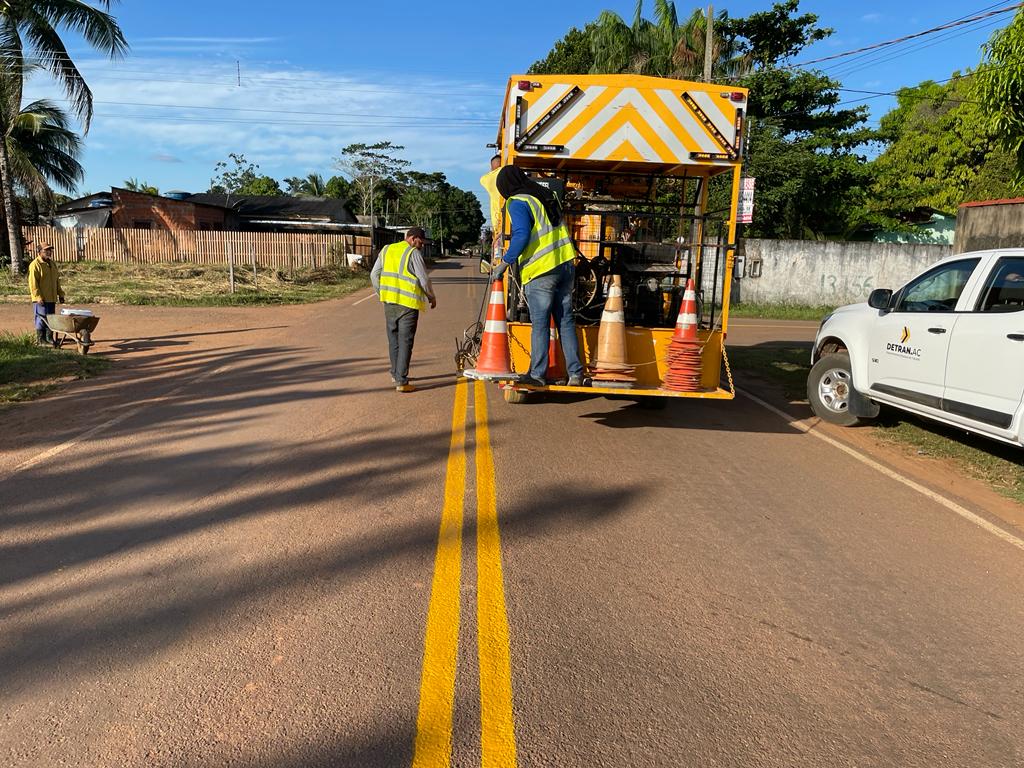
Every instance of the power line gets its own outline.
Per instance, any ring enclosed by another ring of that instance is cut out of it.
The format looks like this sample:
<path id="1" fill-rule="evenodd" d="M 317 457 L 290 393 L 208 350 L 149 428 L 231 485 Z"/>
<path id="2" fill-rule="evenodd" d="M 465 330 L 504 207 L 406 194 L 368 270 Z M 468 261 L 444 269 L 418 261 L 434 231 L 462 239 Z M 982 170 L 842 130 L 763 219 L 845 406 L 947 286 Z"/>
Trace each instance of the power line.
<path id="1" fill-rule="evenodd" d="M 1010 6 L 969 17 L 960 19 L 916 33 L 891 40 L 885 41 L 856 49 L 790 65 L 789 68 L 805 67 L 809 65 L 838 59 L 894 45 L 925 36 L 1008 12 L 1024 7 L 1024 2 L 1019 2 Z"/>

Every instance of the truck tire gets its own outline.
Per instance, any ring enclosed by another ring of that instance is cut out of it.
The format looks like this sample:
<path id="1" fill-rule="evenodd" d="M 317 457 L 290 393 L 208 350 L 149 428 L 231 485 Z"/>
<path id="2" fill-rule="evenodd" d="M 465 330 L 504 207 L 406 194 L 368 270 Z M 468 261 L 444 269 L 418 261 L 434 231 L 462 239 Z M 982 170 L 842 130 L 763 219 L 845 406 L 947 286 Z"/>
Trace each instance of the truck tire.
<path id="1" fill-rule="evenodd" d="M 850 412 L 851 393 L 853 389 L 852 367 L 849 354 L 844 351 L 823 355 L 811 369 L 807 382 L 807 396 L 814 414 L 826 422 L 846 427 L 858 425 L 867 421 Z"/>

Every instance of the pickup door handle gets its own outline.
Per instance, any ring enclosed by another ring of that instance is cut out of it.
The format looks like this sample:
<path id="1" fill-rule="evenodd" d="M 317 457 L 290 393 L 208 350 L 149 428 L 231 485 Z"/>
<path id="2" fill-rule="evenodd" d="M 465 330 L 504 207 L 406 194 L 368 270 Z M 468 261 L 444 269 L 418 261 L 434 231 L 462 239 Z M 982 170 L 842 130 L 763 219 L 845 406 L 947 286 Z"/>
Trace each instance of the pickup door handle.
<path id="1" fill-rule="evenodd" d="M 1024 333 L 1011 333 L 1007 334 L 1007 338 L 1011 340 L 1018 341 L 1024 341 Z"/>
<path id="2" fill-rule="evenodd" d="M 937 327 L 928 328 L 928 332 L 935 334 L 943 334 L 947 332 L 947 328 Z"/>

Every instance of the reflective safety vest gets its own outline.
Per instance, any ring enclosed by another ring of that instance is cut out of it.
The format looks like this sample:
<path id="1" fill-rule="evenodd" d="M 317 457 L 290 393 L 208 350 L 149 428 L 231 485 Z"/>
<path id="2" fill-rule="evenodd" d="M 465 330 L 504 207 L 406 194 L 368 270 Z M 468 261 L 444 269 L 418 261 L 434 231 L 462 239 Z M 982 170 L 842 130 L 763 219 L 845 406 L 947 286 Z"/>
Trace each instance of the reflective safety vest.
<path id="1" fill-rule="evenodd" d="M 548 273 L 564 263 L 575 260 L 577 254 L 568 229 L 564 221 L 557 226 L 553 226 L 542 203 L 536 198 L 530 195 L 521 194 L 508 198 L 526 203 L 530 208 L 533 220 L 533 226 L 528 244 L 519 257 L 518 261 L 522 283 L 525 285 L 538 276 Z"/>
<path id="2" fill-rule="evenodd" d="M 391 303 L 418 310 L 425 310 L 428 305 L 427 296 L 410 266 L 410 260 L 415 248 L 403 241 L 386 246 L 382 251 L 383 267 L 379 282 L 379 298 L 382 303 Z"/>

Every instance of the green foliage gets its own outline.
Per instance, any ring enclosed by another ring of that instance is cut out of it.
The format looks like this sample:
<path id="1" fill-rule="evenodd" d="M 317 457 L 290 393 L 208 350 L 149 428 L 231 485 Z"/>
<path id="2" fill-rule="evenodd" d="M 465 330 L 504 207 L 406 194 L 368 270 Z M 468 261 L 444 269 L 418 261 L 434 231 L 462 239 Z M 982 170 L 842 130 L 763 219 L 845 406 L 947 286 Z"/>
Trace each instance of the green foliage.
<path id="1" fill-rule="evenodd" d="M 351 195 L 351 190 L 350 185 L 344 177 L 335 175 L 328 179 L 324 188 L 324 196 L 332 198 L 343 199 L 349 199 Z"/>
<path id="2" fill-rule="evenodd" d="M 109 366 L 109 361 L 97 357 L 83 356 L 71 351 L 58 350 L 37 345 L 34 333 L 16 335 L 5 331 L 0 334 L 0 404 L 29 400 L 55 388 L 57 379 L 66 377 L 85 378 L 95 375 Z"/>
<path id="3" fill-rule="evenodd" d="M 326 196 L 326 185 L 322 175 L 318 173 L 310 173 L 305 178 L 295 177 L 286 178 L 285 183 L 287 187 L 287 194 L 292 196 L 305 197 L 322 197 Z"/>
<path id="4" fill-rule="evenodd" d="M 211 181 L 210 192 L 231 195 L 279 196 L 283 194 L 279 183 L 271 177 L 258 174 L 259 166 L 248 161 L 243 154 L 230 153 L 227 161 L 219 161 L 215 167 L 215 175 Z"/>
<path id="5" fill-rule="evenodd" d="M 383 141 L 372 144 L 358 143 L 351 144 L 343 148 L 335 162 L 336 167 L 350 177 L 351 198 L 364 216 L 375 212 L 379 215 L 384 206 L 384 200 L 396 198 L 387 194 L 390 186 L 393 193 L 395 185 L 400 184 L 410 163 L 396 155 L 405 148 L 388 141 Z"/>
<path id="6" fill-rule="evenodd" d="M 592 73 L 624 73 L 696 80 L 703 77 L 707 22 L 705 11 L 697 8 L 685 23 L 679 24 L 675 3 L 668 0 L 654 0 L 655 20 L 643 18 L 643 0 L 638 0 L 632 24 L 627 24 L 617 13 L 604 10 L 589 30 L 593 58 Z M 712 67 L 713 77 L 737 76 L 747 70 L 747 62 L 738 54 L 734 39 L 726 38 L 716 31 L 713 38 Z M 728 16 L 723 12 L 716 18 L 716 25 L 724 23 Z"/>
<path id="7" fill-rule="evenodd" d="M 1019 173 L 1024 176 L 1024 10 L 1018 10 L 1009 25 L 996 31 L 984 48 L 984 58 L 974 78 L 974 94 L 981 103 L 993 134 L 998 137 L 1003 147 L 1014 156 Z"/>
<path id="8" fill-rule="evenodd" d="M 738 54 L 748 58 L 755 65 L 763 68 L 773 66 L 795 55 L 812 43 L 825 39 L 832 34 L 833 29 L 817 27 L 817 17 L 812 14 L 794 16 L 798 9 L 799 0 L 786 0 L 776 3 L 767 11 L 754 13 L 744 18 L 732 19 L 725 18 L 720 23 L 723 38 L 734 42 Z"/>
<path id="9" fill-rule="evenodd" d="M 407 183 L 400 198 L 400 211 L 410 224 L 429 227 L 434 238 L 443 235 L 444 243 L 450 247 L 457 247 L 478 241 L 484 218 L 477 196 L 451 185 L 443 173 L 431 173 L 409 172 L 406 176 Z"/>
<path id="10" fill-rule="evenodd" d="M 970 99 L 972 90 L 970 77 L 956 77 L 944 85 L 929 81 L 898 91 L 896 107 L 881 119 L 879 138 L 887 146 L 873 163 L 875 179 L 866 209 L 870 216 L 895 218 L 901 213 L 925 206 L 952 213 L 961 203 L 971 200 L 1011 197 L 1021 192 L 1021 185 L 1013 180 L 1013 157 L 1001 144 L 992 121 L 987 120 L 982 106 Z"/>
<path id="11" fill-rule="evenodd" d="M 153 195 L 160 195 L 159 188 L 146 182 L 140 181 L 136 178 L 133 177 L 123 182 L 124 188 L 130 191 Z"/>
<path id="12" fill-rule="evenodd" d="M 528 74 L 586 74 L 592 71 L 594 64 L 591 39 L 594 27 L 592 23 L 587 25 L 581 30 L 574 26 L 558 41 L 544 59 L 535 62 L 528 70 Z"/>
<path id="13" fill-rule="evenodd" d="M 755 69 L 740 82 L 751 90 L 748 107 L 749 153 L 745 162 L 745 173 L 758 179 L 754 222 L 744 230 L 747 236 L 795 239 L 843 235 L 858 221 L 871 176 L 871 168 L 856 150 L 875 138 L 875 133 L 865 127 L 866 108 L 837 109 L 839 83 L 818 72 L 777 68 L 778 60 L 793 56 L 809 44 L 827 37 L 832 30 L 818 27 L 815 14 L 795 15 L 799 4 L 789 0 L 775 4 L 770 10 L 730 22 L 728 30 L 735 43 L 755 64 Z"/>

